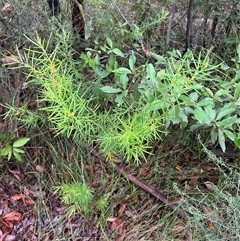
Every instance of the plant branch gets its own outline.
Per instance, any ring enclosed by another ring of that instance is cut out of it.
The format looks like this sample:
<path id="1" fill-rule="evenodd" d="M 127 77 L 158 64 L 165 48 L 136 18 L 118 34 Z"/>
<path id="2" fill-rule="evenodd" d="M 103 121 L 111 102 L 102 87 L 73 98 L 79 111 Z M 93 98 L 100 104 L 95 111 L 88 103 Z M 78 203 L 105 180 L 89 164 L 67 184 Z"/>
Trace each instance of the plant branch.
<path id="1" fill-rule="evenodd" d="M 130 174 L 129 174 L 118 166 L 114 164 L 113 163 L 114 168 L 121 174 L 127 177 L 130 181 L 155 197 L 159 200 L 161 201 L 177 213 L 181 217 L 186 219 L 191 217 L 193 216 L 189 213 L 178 207 L 179 205 L 180 204 L 171 201 L 163 194 L 156 188 L 149 185 L 132 175 Z"/>

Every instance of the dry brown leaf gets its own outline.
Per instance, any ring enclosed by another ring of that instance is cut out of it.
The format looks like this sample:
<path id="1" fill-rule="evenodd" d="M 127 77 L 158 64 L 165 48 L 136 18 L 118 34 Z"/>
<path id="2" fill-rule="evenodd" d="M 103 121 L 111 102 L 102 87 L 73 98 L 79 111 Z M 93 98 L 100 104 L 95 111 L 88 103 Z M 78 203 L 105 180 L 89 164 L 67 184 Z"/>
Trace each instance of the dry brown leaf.
<path id="1" fill-rule="evenodd" d="M 13 174 L 16 179 L 20 182 L 21 182 L 20 174 L 21 174 L 19 170 L 10 170 L 9 168 L 9 172 Z"/>
<path id="2" fill-rule="evenodd" d="M 45 166 L 40 165 L 36 165 L 36 170 L 41 173 L 47 173 L 47 170 Z"/>
<path id="3" fill-rule="evenodd" d="M 144 176 L 145 177 L 148 175 L 151 169 L 151 166 L 146 166 L 148 167 L 141 168 L 139 169 L 140 175 Z"/>
<path id="4" fill-rule="evenodd" d="M 24 188 L 24 194 L 18 194 L 11 197 L 11 199 L 16 201 L 21 200 L 22 200 L 25 205 L 31 205 L 35 203 L 29 195 L 30 195 L 30 191 L 25 187 Z"/>
<path id="5" fill-rule="evenodd" d="M 215 165 L 213 163 L 209 162 L 206 162 L 201 164 L 200 163 L 199 168 L 204 170 L 209 171 L 215 168 Z"/>
<path id="6" fill-rule="evenodd" d="M 8 232 L 4 234 L 0 237 L 0 241 L 3 241 L 6 236 L 7 236 L 9 232 Z"/>
<path id="7" fill-rule="evenodd" d="M 208 227 L 214 231 L 216 231 L 216 229 L 212 222 L 208 222 Z"/>
<path id="8" fill-rule="evenodd" d="M 1 59 L 2 62 L 6 64 L 15 63 L 17 63 L 19 61 L 19 57 L 15 55 L 9 55 L 11 56 L 6 56 L 2 58 Z"/>
<path id="9" fill-rule="evenodd" d="M 122 219 L 115 217 L 110 217 L 106 220 L 110 222 L 111 222 L 111 230 L 118 230 L 120 234 L 123 232 L 123 223 Z"/>
<path id="10" fill-rule="evenodd" d="M 179 221 L 177 223 L 172 230 L 172 234 L 173 232 L 175 234 L 180 232 L 184 230 L 185 228 L 185 226 L 183 222 Z"/>
<path id="11" fill-rule="evenodd" d="M 13 211 L 13 212 L 7 214 L 0 219 L 5 225 L 6 226 L 12 230 L 13 228 L 13 222 L 15 221 L 17 222 L 21 220 L 22 216 L 22 214 L 18 212 Z"/>
<path id="12" fill-rule="evenodd" d="M 7 235 L 4 240 L 5 241 L 16 241 L 17 239 L 16 235 Z"/>
<path id="13" fill-rule="evenodd" d="M 125 234 L 118 234 L 116 238 L 116 241 L 123 241 L 125 236 Z"/>
<path id="14" fill-rule="evenodd" d="M 204 182 L 204 183 L 207 188 L 207 189 L 212 190 L 214 189 L 214 184 L 208 181 Z"/>
<path id="15" fill-rule="evenodd" d="M 122 202 L 121 204 L 120 202 L 120 207 L 118 211 L 118 216 L 121 217 L 125 211 L 126 207 L 127 207 L 127 203 Z"/>
<path id="16" fill-rule="evenodd" d="M 182 166 L 178 165 L 176 165 L 175 169 L 178 171 L 182 171 L 183 167 L 182 169 Z"/>
<path id="17" fill-rule="evenodd" d="M 191 179 L 188 184 L 190 186 L 195 186 L 197 184 L 199 177 L 195 177 Z"/>
<path id="18" fill-rule="evenodd" d="M 204 213 L 206 213 L 211 220 L 219 222 L 223 222 L 224 220 L 224 218 L 220 216 L 215 212 L 209 210 L 208 208 L 204 207 L 203 209 Z"/>
<path id="19" fill-rule="evenodd" d="M 5 2 L 5 3 L 2 9 L 1 10 L 2 12 L 6 10 L 12 9 L 13 8 L 12 4 L 8 3 L 10 2 Z"/>

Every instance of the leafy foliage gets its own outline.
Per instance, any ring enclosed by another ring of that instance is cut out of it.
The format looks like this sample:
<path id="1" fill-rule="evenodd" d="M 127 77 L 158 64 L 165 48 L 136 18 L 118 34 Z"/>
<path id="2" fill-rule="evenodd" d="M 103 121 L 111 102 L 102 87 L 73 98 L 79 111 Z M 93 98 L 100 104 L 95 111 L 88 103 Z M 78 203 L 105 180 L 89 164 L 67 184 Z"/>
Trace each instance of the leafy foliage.
<path id="1" fill-rule="evenodd" d="M 77 182 L 73 182 L 75 183 L 71 183 L 61 184 L 62 185 L 56 187 L 56 191 L 58 192 L 63 203 L 68 206 L 68 210 L 70 216 L 71 215 L 75 213 L 80 211 L 89 212 L 90 210 L 90 205 L 93 198 L 92 190 L 85 184 L 84 184 Z"/>
<path id="2" fill-rule="evenodd" d="M 0 156 L 5 156 L 10 160 L 13 155 L 17 160 L 21 162 L 23 161 L 22 154 L 26 153 L 25 152 L 22 148 L 30 139 L 31 138 L 22 137 L 24 138 L 20 138 L 14 141 L 12 144 L 8 143 L 0 150 Z"/>

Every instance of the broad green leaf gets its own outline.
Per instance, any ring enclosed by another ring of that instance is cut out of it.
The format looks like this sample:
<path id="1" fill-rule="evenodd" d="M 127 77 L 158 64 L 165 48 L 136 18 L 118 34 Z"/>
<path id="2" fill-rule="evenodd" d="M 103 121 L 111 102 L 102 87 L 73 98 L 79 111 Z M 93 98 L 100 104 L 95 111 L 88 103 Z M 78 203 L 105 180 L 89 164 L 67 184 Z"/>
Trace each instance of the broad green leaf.
<path id="1" fill-rule="evenodd" d="M 213 106 L 214 106 L 214 102 L 213 98 L 207 97 L 203 99 L 196 104 L 199 106 L 210 106 L 208 105 Z"/>
<path id="2" fill-rule="evenodd" d="M 224 132 L 229 139 L 233 141 L 235 140 L 235 136 L 234 133 L 228 130 L 224 130 Z"/>
<path id="3" fill-rule="evenodd" d="M 217 128 L 215 127 L 213 127 L 210 134 L 211 134 L 211 140 L 213 144 L 217 141 L 218 135 Z"/>
<path id="4" fill-rule="evenodd" d="M 130 74 L 131 73 L 131 69 L 130 71 L 129 69 L 124 67 L 120 67 L 120 68 L 114 70 L 113 72 L 120 75 L 123 74 Z"/>
<path id="5" fill-rule="evenodd" d="M 15 148 L 16 147 L 21 147 L 25 145 L 30 139 L 31 138 L 28 138 L 24 137 L 26 138 L 21 138 L 17 140 L 13 143 L 13 147 Z"/>
<path id="6" fill-rule="evenodd" d="M 191 99 L 194 99 L 192 100 L 197 101 L 199 96 L 200 95 L 196 92 L 194 92 L 189 95 Z"/>
<path id="7" fill-rule="evenodd" d="M 208 125 L 204 124 L 203 124 L 197 123 L 199 124 L 195 124 L 191 126 L 190 127 L 190 131 L 193 131 L 200 128 L 202 129 L 208 127 Z"/>
<path id="8" fill-rule="evenodd" d="M 228 117 L 220 121 L 217 121 L 216 124 L 218 127 L 227 128 L 231 127 L 235 124 L 237 123 L 237 116 L 235 115 L 236 116 Z"/>
<path id="9" fill-rule="evenodd" d="M 16 153 L 13 149 L 13 154 L 16 159 L 21 162 L 23 162 L 22 156 L 17 152 Z"/>
<path id="10" fill-rule="evenodd" d="M 125 89 L 127 88 L 129 78 L 128 78 L 127 74 L 122 74 L 119 79 L 119 81 L 121 85 L 122 88 Z"/>
<path id="11" fill-rule="evenodd" d="M 117 49 L 119 48 L 114 48 L 112 51 L 113 53 L 121 57 L 124 57 L 124 55 L 121 50 Z"/>
<path id="12" fill-rule="evenodd" d="M 236 99 L 238 99 L 240 96 L 240 83 L 238 83 L 235 88 L 234 97 Z"/>
<path id="13" fill-rule="evenodd" d="M 204 110 L 200 109 L 195 109 L 194 112 L 194 116 L 200 124 L 209 124 L 211 123 L 211 119 Z"/>
<path id="14" fill-rule="evenodd" d="M 8 154 L 8 160 L 10 160 L 12 156 L 13 151 L 12 147 Z"/>
<path id="15" fill-rule="evenodd" d="M 237 52 L 239 60 L 240 58 L 240 42 L 237 47 Z"/>
<path id="16" fill-rule="evenodd" d="M 92 28 L 92 21 L 90 20 L 91 21 L 86 21 L 86 23 L 84 27 L 85 35 L 85 40 L 88 40 L 91 34 Z"/>
<path id="17" fill-rule="evenodd" d="M 179 116 L 181 119 L 181 124 L 183 122 L 187 124 L 188 123 L 188 119 L 184 112 L 182 108 L 180 108 L 180 112 Z"/>
<path id="18" fill-rule="evenodd" d="M 226 151 L 225 140 L 224 134 L 222 130 L 219 128 L 218 129 L 218 141 L 220 145 L 223 152 L 225 152 Z"/>
<path id="19" fill-rule="evenodd" d="M 144 109 L 148 111 L 156 111 L 162 109 L 168 108 L 168 106 L 167 102 L 165 102 L 162 100 L 156 100 L 152 102 L 147 104 Z"/>
<path id="20" fill-rule="evenodd" d="M 216 120 L 219 120 L 228 115 L 234 112 L 235 111 L 235 107 L 232 107 L 228 109 L 227 110 L 224 106 L 223 108 L 219 110 L 219 114 L 217 116 Z"/>
<path id="21" fill-rule="evenodd" d="M 204 88 L 206 92 L 207 92 L 209 96 L 213 98 L 214 95 L 211 89 L 209 88 L 205 88 L 207 87 Z"/>
<path id="22" fill-rule="evenodd" d="M 223 101 L 222 98 L 222 96 L 229 95 L 229 91 L 225 89 L 221 89 L 217 91 L 214 96 L 215 99 L 221 102 Z"/>
<path id="23" fill-rule="evenodd" d="M 116 59 L 114 55 L 112 53 L 109 55 L 108 64 L 113 70 L 115 63 Z"/>
<path id="24" fill-rule="evenodd" d="M 6 144 L 2 150 L 1 148 L 0 155 L 1 156 L 7 156 L 9 153 L 10 151 L 11 153 L 12 147 L 10 144 Z"/>
<path id="25" fill-rule="evenodd" d="M 136 58 L 133 51 L 132 52 L 132 53 L 129 58 L 129 66 L 131 70 L 132 71 L 133 71 L 135 67 L 134 67 L 136 62 Z"/>
<path id="26" fill-rule="evenodd" d="M 149 78 L 152 82 L 154 84 L 156 81 L 156 72 L 153 65 L 152 64 L 148 64 L 147 67 L 147 74 Z"/>
<path id="27" fill-rule="evenodd" d="M 118 88 L 114 88 L 111 86 L 105 86 L 100 88 L 103 92 L 111 94 L 114 94 L 122 92 L 122 89 Z"/>
<path id="28" fill-rule="evenodd" d="M 209 105 L 210 106 L 207 106 L 204 108 L 205 112 L 206 110 L 207 116 L 209 116 L 211 123 L 213 121 L 216 116 L 216 110 L 215 109 L 211 109 L 213 108 Z"/>
<path id="29" fill-rule="evenodd" d="M 236 139 L 238 138 L 234 139 L 234 142 L 237 147 L 240 148 L 240 139 Z"/>
<path id="30" fill-rule="evenodd" d="M 128 90 L 123 91 L 121 94 L 117 95 L 116 99 L 115 97 L 115 101 L 119 107 L 120 106 L 124 103 L 124 97 L 126 97 L 128 92 L 127 91 Z"/>
<path id="31" fill-rule="evenodd" d="M 13 152 L 15 152 L 23 154 L 25 153 L 25 151 L 19 148 L 13 148 Z"/>
<path id="32" fill-rule="evenodd" d="M 169 119 L 174 123 L 172 124 L 176 124 L 180 122 L 180 117 L 179 119 L 180 112 L 180 108 L 177 104 L 176 106 L 172 107 L 169 112 Z"/>
<path id="33" fill-rule="evenodd" d="M 113 43 L 111 39 L 107 37 L 106 40 L 108 44 L 111 49 L 113 48 Z"/>
<path id="34" fill-rule="evenodd" d="M 228 70 L 230 67 L 224 63 L 221 64 L 221 69 L 224 70 Z"/>

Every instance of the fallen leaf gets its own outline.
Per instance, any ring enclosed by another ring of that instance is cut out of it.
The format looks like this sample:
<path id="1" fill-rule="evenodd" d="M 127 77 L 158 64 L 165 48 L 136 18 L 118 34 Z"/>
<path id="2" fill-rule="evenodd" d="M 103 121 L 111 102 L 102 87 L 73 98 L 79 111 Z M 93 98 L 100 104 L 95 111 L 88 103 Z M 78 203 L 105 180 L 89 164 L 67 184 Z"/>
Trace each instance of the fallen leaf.
<path id="1" fill-rule="evenodd" d="M 215 168 L 215 165 L 213 163 L 209 162 L 206 162 L 199 165 L 200 170 L 201 169 L 204 170 L 209 171 Z"/>
<path id="2" fill-rule="evenodd" d="M 183 167 L 182 169 L 182 166 L 178 165 L 176 165 L 175 169 L 178 171 L 182 171 Z"/>
<path id="3" fill-rule="evenodd" d="M 223 222 L 224 220 L 224 218 L 220 216 L 215 212 L 209 210 L 208 208 L 204 207 L 203 210 L 205 214 L 207 214 L 208 217 L 212 220 L 218 222 Z"/>
<path id="4" fill-rule="evenodd" d="M 151 166 L 146 166 L 148 167 L 141 168 L 139 169 L 140 175 L 144 176 L 145 177 L 148 175 L 151 169 Z"/>
<path id="5" fill-rule="evenodd" d="M 16 237 L 17 239 L 16 235 L 7 235 L 4 240 L 5 241 L 16 241 Z"/>
<path id="6" fill-rule="evenodd" d="M 120 234 L 121 232 L 122 234 L 123 228 L 123 223 L 122 219 L 115 217 L 110 217 L 106 220 L 109 222 L 111 222 L 111 230 L 118 230 Z"/>
<path id="7" fill-rule="evenodd" d="M 21 182 L 20 174 L 21 174 L 19 170 L 10 170 L 9 168 L 9 172 L 13 174 L 16 179 L 20 182 Z"/>
<path id="8" fill-rule="evenodd" d="M 5 2 L 5 3 L 2 9 L 1 10 L 2 12 L 8 9 L 12 9 L 13 8 L 12 4 L 8 3 L 10 2 Z"/>
<path id="9" fill-rule="evenodd" d="M 45 166 L 37 165 L 36 166 L 36 170 L 41 173 L 47 173 L 47 170 Z"/>
<path id="10" fill-rule="evenodd" d="M 190 186 L 195 186 L 197 184 L 199 177 L 195 177 L 191 179 L 188 184 Z"/>
<path id="11" fill-rule="evenodd" d="M 21 200 L 22 200 L 25 205 L 31 205 L 35 203 L 30 197 L 24 194 L 17 194 L 19 195 L 15 195 L 11 197 L 11 199 L 16 201 Z"/>
<path id="12" fill-rule="evenodd" d="M 9 213 L 2 217 L 2 221 L 3 220 L 6 222 L 20 221 L 22 217 L 22 214 L 18 212 L 14 211 L 10 213 Z"/>
<path id="13" fill-rule="evenodd" d="M 208 181 L 204 182 L 204 183 L 207 188 L 207 189 L 212 190 L 214 189 L 214 184 Z"/>
<path id="14" fill-rule="evenodd" d="M 185 228 L 185 226 L 183 222 L 179 221 L 178 221 L 172 230 L 172 233 L 176 234 L 177 233 L 178 233 L 184 230 Z"/>
<path id="15" fill-rule="evenodd" d="M 11 229 L 12 231 L 13 227 L 13 222 L 15 221 L 17 222 L 21 220 L 22 216 L 22 214 L 18 212 L 12 211 L 14 212 L 9 213 L 2 217 L 1 217 L 0 221 L 1 219 L 2 221 L 5 225 L 7 227 Z"/>
<path id="16" fill-rule="evenodd" d="M 11 56 L 6 56 L 2 58 L 1 59 L 2 62 L 6 64 L 15 63 L 17 63 L 19 61 L 19 57 L 15 55 L 9 55 Z"/>
<path id="17" fill-rule="evenodd" d="M 127 204 L 127 203 L 122 202 L 121 204 L 120 202 L 120 207 L 118 211 L 118 216 L 121 217 L 125 211 Z"/>
<path id="18" fill-rule="evenodd" d="M 209 222 L 208 220 L 208 227 L 214 231 L 216 231 L 216 229 L 212 222 Z"/>
<path id="19" fill-rule="evenodd" d="M 6 236 L 7 236 L 9 232 L 8 232 L 4 234 L 0 237 L 0 241 L 3 241 Z"/>

